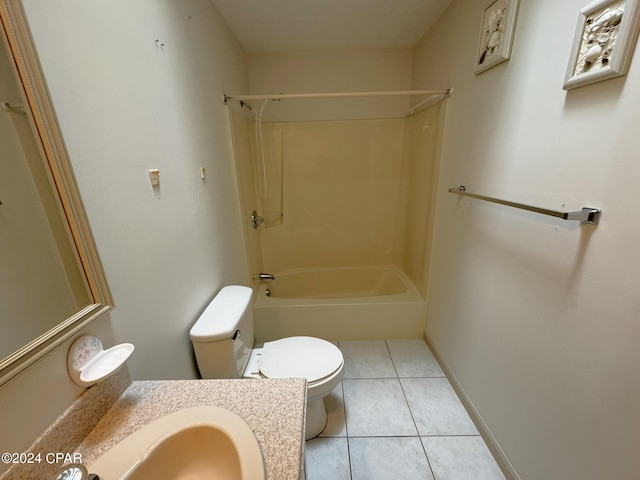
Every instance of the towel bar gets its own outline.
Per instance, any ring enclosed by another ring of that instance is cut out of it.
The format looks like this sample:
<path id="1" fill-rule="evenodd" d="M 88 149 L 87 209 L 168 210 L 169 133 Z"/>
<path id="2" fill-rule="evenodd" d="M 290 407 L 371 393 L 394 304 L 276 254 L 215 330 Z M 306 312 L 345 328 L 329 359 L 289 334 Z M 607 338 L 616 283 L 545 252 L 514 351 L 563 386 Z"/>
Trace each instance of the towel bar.
<path id="1" fill-rule="evenodd" d="M 584 207 L 579 211 L 565 212 L 546 209 L 510 201 L 495 198 L 467 192 L 464 186 L 450 188 L 448 191 L 455 194 L 511 207 L 546 215 L 570 221 L 579 221 L 584 224 L 597 225 L 600 219 L 602 210 L 590 207 Z"/>

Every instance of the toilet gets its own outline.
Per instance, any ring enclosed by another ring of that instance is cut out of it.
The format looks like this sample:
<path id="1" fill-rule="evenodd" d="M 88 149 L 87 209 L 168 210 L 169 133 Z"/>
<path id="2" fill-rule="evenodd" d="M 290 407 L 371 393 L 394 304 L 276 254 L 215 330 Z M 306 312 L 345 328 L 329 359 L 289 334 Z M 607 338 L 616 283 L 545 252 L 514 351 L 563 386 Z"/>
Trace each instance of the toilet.
<path id="1" fill-rule="evenodd" d="M 341 352 L 334 344 L 318 338 L 303 336 L 294 336 L 264 343 L 264 347 L 254 348 L 254 329 L 251 305 L 252 289 L 245 286 L 225 286 L 213 299 L 189 331 L 200 373 L 203 379 L 242 378 L 307 378 L 307 409 L 305 439 L 310 439 L 321 433 L 327 423 L 327 414 L 323 398 L 332 392 L 342 379 L 344 371 L 344 360 Z"/>

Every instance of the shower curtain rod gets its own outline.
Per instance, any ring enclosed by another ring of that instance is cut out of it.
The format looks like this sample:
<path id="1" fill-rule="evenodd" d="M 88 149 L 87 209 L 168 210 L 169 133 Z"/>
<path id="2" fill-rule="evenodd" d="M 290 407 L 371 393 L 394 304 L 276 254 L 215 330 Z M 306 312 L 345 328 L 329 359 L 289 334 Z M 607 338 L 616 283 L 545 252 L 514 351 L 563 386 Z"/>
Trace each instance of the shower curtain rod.
<path id="1" fill-rule="evenodd" d="M 346 92 L 324 93 L 277 94 L 241 95 L 231 95 L 223 94 L 223 98 L 225 103 L 229 100 L 245 101 L 254 100 L 272 100 L 295 99 L 328 98 L 361 97 L 390 96 L 432 95 L 449 95 L 452 89 L 442 89 L 440 90 L 410 90 L 388 91 L 360 92 Z"/>

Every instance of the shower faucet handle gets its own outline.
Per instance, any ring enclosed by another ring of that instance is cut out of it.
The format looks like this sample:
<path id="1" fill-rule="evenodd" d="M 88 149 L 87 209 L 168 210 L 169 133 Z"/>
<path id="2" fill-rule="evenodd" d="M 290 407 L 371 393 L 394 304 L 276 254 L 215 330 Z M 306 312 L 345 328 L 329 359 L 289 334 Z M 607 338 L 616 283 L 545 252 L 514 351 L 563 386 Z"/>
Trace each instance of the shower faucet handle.
<path id="1" fill-rule="evenodd" d="M 251 224 L 254 230 L 255 229 L 256 229 L 262 225 L 264 221 L 263 217 L 258 215 L 256 210 L 253 210 L 251 216 Z"/>

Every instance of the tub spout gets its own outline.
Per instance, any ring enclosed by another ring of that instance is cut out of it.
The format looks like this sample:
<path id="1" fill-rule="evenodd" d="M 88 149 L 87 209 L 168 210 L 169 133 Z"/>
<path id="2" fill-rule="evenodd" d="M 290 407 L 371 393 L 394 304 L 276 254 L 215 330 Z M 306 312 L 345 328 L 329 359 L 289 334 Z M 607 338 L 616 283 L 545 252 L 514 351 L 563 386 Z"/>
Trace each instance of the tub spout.
<path id="1" fill-rule="evenodd" d="M 252 276 L 254 280 L 262 280 L 260 281 L 269 280 L 275 280 L 275 276 L 271 274 L 265 273 L 260 273 Z"/>

